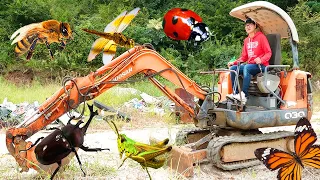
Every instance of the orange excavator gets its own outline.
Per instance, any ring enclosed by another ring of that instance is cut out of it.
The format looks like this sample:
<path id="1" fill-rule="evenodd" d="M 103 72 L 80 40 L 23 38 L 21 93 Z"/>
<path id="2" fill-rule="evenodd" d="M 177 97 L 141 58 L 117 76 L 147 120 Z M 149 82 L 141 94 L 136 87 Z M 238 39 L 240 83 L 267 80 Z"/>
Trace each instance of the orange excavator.
<path id="1" fill-rule="evenodd" d="M 27 171 L 31 168 L 47 170 L 55 165 L 43 165 L 37 161 L 34 151 L 35 147 L 28 149 L 32 143 L 28 139 L 43 128 L 71 110 L 76 108 L 82 103 L 95 98 L 114 86 L 139 73 L 144 74 L 150 81 L 179 106 L 181 106 L 194 121 L 195 128 L 190 130 L 184 130 L 178 133 L 175 146 L 173 147 L 169 161 L 170 166 L 186 176 L 192 176 L 194 166 L 198 163 L 209 161 L 221 169 L 230 170 L 248 167 L 259 163 L 253 153 L 255 149 L 267 146 L 289 151 L 293 141 L 293 132 L 281 131 L 264 134 L 258 128 L 295 125 L 301 117 L 307 117 L 310 121 L 312 113 L 312 98 L 311 73 L 299 70 L 297 45 L 299 41 L 297 31 L 290 17 L 282 9 L 268 2 L 258 1 L 234 8 L 229 14 L 244 21 L 248 16 L 258 22 L 269 41 L 273 53 L 266 71 L 252 78 L 250 86 L 248 102 L 244 105 L 241 101 L 226 99 L 226 94 L 230 94 L 233 90 L 231 85 L 229 69 L 217 69 L 203 74 L 219 74 L 218 85 L 218 91 L 214 92 L 207 88 L 201 87 L 176 68 L 149 45 L 136 46 L 85 77 L 71 78 L 65 81 L 64 86 L 49 98 L 29 117 L 15 127 L 7 130 L 6 135 L 6 141 L 7 149 L 17 162 L 23 171 Z M 288 65 L 281 65 L 281 51 L 280 42 L 281 38 L 289 38 L 292 49 L 294 66 L 290 70 Z M 181 97 L 175 92 L 158 81 L 155 76 L 161 76 L 187 92 L 190 96 Z M 238 80 L 237 88 L 241 89 L 241 76 L 234 72 Z M 193 96 L 197 97 L 199 102 L 188 103 Z"/>

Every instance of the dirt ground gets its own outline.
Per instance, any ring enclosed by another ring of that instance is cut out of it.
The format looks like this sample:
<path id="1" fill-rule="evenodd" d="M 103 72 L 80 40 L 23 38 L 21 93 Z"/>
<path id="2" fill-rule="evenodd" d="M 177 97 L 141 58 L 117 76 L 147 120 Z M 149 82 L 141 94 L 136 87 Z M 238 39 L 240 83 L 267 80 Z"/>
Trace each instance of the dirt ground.
<path id="1" fill-rule="evenodd" d="M 4 77 L 7 81 L 12 83 L 16 85 L 17 86 L 26 85 L 30 85 L 32 82 L 34 78 L 34 73 L 31 69 L 27 69 L 22 71 L 20 70 L 14 70 L 7 73 Z"/>
<path id="2" fill-rule="evenodd" d="M 119 170 L 118 167 L 121 163 L 117 149 L 116 136 L 110 128 L 105 130 L 91 131 L 85 136 L 85 146 L 104 148 L 110 148 L 110 151 L 94 152 L 86 152 L 79 150 L 78 152 L 83 165 L 83 170 L 88 174 L 84 177 L 75 158 L 61 171 L 57 174 L 56 179 L 132 179 L 149 179 L 146 171 L 142 169 L 140 165 L 129 158 Z M 195 168 L 193 176 L 188 178 L 182 177 L 178 173 L 167 166 L 157 169 L 148 168 L 153 179 L 212 179 L 249 180 L 260 179 L 264 180 L 271 179 L 276 179 L 277 171 L 273 172 L 269 171 L 263 164 L 245 169 L 230 171 L 223 171 L 210 164 L 202 164 Z M 169 126 L 165 123 L 152 120 L 144 126 L 141 126 L 142 122 L 147 122 L 149 121 L 146 119 L 124 124 L 121 129 L 121 133 L 125 133 L 129 137 L 143 143 L 149 143 L 150 136 L 159 139 L 170 138 L 169 144 L 173 144 L 175 139 L 176 134 L 181 128 L 185 128 L 187 125 L 173 125 Z M 17 164 L 12 156 L 8 154 L 5 144 L 5 132 L 3 129 L 0 134 L 0 179 L 24 179 L 28 180 L 35 179 L 50 179 L 48 174 L 41 175 L 33 170 L 29 170 L 29 172 L 19 173 Z M 316 169 L 305 168 L 302 173 L 302 179 L 320 179 L 320 170 Z M 312 125 L 318 135 L 320 133 L 320 113 L 315 113 L 313 117 Z M 286 130 L 293 131 L 295 126 L 275 128 L 267 128 L 261 131 L 265 132 L 281 130 Z M 45 130 L 34 135 L 30 140 L 34 142 L 37 138 L 49 134 Z M 139 129 L 135 124 L 139 124 Z"/>

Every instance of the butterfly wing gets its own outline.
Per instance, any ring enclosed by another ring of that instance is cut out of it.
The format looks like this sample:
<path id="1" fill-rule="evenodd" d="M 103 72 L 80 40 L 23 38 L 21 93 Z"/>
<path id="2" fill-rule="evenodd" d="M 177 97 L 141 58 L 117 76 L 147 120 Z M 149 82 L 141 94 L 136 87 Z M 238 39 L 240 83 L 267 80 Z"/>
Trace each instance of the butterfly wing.
<path id="1" fill-rule="evenodd" d="M 301 180 L 302 166 L 296 162 L 294 160 L 294 163 L 288 165 L 283 167 L 279 170 L 277 178 L 280 180 Z"/>
<path id="2" fill-rule="evenodd" d="M 304 156 L 301 157 L 301 162 L 302 160 L 303 165 L 307 165 L 312 167 L 317 168 L 319 169 L 320 167 L 320 145 L 315 145 L 311 147 L 310 147 L 307 152 L 306 152 Z"/>
<path id="3" fill-rule="evenodd" d="M 305 118 L 301 118 L 298 122 L 296 126 L 295 133 L 295 151 L 298 157 L 300 158 L 303 165 L 307 165 L 316 168 L 320 168 L 320 146 L 318 145 L 313 145 L 317 140 L 317 136 L 312 127 L 310 121 Z"/>
<path id="4" fill-rule="evenodd" d="M 294 134 L 295 134 L 295 140 L 294 142 L 295 152 L 300 159 L 302 157 L 309 152 L 309 148 L 316 142 L 317 138 L 317 137 L 308 119 L 304 118 L 301 118 L 298 122 L 296 126 Z"/>
<path id="5" fill-rule="evenodd" d="M 295 138 L 294 145 L 295 155 L 293 156 L 290 154 L 283 151 L 272 148 L 262 148 L 256 149 L 255 154 L 257 158 L 263 162 L 268 169 L 273 170 L 279 169 L 278 175 L 278 179 L 285 180 L 301 180 L 301 174 L 303 166 L 301 165 L 308 165 L 316 168 L 320 168 L 320 145 L 312 145 L 317 141 L 317 137 L 308 119 L 302 117 L 298 122 L 296 126 L 294 134 L 295 134 Z"/>
<path id="6" fill-rule="evenodd" d="M 286 152 L 273 148 L 259 148 L 255 150 L 255 156 L 261 161 L 262 161 L 265 166 L 269 169 L 273 171 L 284 166 L 287 166 L 294 163 L 295 160 L 293 156 L 290 154 Z"/>
<path id="7" fill-rule="evenodd" d="M 255 155 L 259 160 L 263 162 L 263 163 L 268 169 L 273 171 L 277 169 L 279 169 L 278 174 L 278 179 L 283 180 L 299 180 L 301 179 L 301 175 L 302 165 L 298 164 L 294 157 L 290 154 L 286 152 L 273 148 L 260 148 L 255 150 Z"/>

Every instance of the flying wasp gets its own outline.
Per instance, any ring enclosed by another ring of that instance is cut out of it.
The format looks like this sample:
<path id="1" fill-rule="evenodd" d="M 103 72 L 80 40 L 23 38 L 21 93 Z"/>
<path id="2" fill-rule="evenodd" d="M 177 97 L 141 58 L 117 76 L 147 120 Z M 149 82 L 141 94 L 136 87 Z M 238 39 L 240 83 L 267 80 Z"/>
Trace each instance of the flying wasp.
<path id="1" fill-rule="evenodd" d="M 42 21 L 44 22 L 30 24 L 22 27 L 13 33 L 10 39 L 11 40 L 15 38 L 11 44 L 17 43 L 15 49 L 14 49 L 16 56 L 20 56 L 29 51 L 26 58 L 28 61 L 32 57 L 34 49 L 37 43 L 45 44 L 49 51 L 51 57 L 53 60 L 53 54 L 50 48 L 50 44 L 54 42 L 60 43 L 62 49 L 64 49 L 66 45 L 66 40 L 72 39 L 72 31 L 68 23 L 61 22 L 54 20 Z"/>
<path id="2" fill-rule="evenodd" d="M 140 10 L 140 8 L 136 8 L 134 9 L 128 13 L 125 11 L 123 12 L 119 15 L 110 23 L 105 27 L 104 32 L 99 32 L 94 30 L 84 29 L 82 29 L 86 32 L 100 36 L 102 38 L 98 38 L 93 44 L 91 48 L 90 52 L 88 56 L 88 60 L 89 62 L 96 58 L 97 55 L 102 51 L 103 51 L 103 63 L 106 64 L 108 63 L 114 58 L 116 51 L 117 46 L 126 47 L 126 48 L 130 48 L 134 47 L 134 43 L 133 39 L 128 38 L 123 35 L 122 32 L 130 23 Z"/>

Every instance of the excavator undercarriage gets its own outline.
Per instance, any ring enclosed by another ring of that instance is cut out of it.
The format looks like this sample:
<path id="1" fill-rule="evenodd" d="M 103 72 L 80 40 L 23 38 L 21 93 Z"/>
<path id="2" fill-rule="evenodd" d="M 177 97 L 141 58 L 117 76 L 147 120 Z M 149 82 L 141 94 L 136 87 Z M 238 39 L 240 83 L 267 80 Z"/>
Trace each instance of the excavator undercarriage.
<path id="1" fill-rule="evenodd" d="M 297 121 L 302 117 L 308 117 L 310 121 L 312 110 L 312 95 L 308 73 L 304 73 L 305 84 L 304 88 L 305 108 L 291 108 L 287 106 L 281 106 L 281 100 L 277 101 L 277 108 L 262 107 L 264 105 L 256 106 L 255 102 L 249 102 L 244 106 L 240 101 L 226 98 L 222 101 L 221 94 L 218 93 L 211 96 L 207 95 L 205 99 L 201 102 L 199 110 L 194 120 L 195 123 L 198 128 L 189 130 L 183 130 L 178 133 L 176 141 L 177 146 L 173 148 L 171 158 L 168 162 L 169 166 L 185 176 L 192 176 L 194 173 L 194 167 L 202 163 L 210 163 L 223 170 L 232 170 L 250 167 L 261 163 L 254 155 L 254 151 L 259 148 L 266 147 L 273 147 L 288 152 L 293 152 L 294 134 L 290 131 L 279 131 L 279 127 L 284 126 L 296 125 Z M 273 130 L 273 132 L 264 133 L 260 130 L 269 127 L 278 127 L 278 130 Z M 226 80 L 224 74 L 220 74 L 219 84 L 224 84 Z M 258 98 L 259 96 L 256 92 L 249 97 Z M 216 70 L 216 72 L 224 73 L 229 70 Z M 291 76 L 293 72 L 286 72 Z M 204 72 L 213 74 L 215 72 Z M 214 99 L 219 99 L 215 103 Z M 291 78 L 287 76 L 282 78 Z M 214 97 L 218 94 L 218 98 Z"/>
<path id="2" fill-rule="evenodd" d="M 203 163 L 211 163 L 217 167 L 224 170 L 232 170 L 250 167 L 258 164 L 261 162 L 254 156 L 254 150 L 263 147 L 274 147 L 289 152 L 293 151 L 293 142 L 294 136 L 293 132 L 287 131 L 272 132 L 264 134 L 257 130 L 242 131 L 229 129 L 214 128 L 206 130 L 202 129 L 196 129 L 184 130 L 179 132 L 176 139 L 177 145 L 173 149 L 171 155 L 171 159 L 169 159 L 168 164 L 171 168 L 175 169 L 184 176 L 192 176 L 194 173 L 194 167 Z"/>

